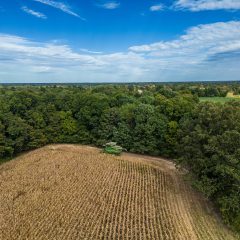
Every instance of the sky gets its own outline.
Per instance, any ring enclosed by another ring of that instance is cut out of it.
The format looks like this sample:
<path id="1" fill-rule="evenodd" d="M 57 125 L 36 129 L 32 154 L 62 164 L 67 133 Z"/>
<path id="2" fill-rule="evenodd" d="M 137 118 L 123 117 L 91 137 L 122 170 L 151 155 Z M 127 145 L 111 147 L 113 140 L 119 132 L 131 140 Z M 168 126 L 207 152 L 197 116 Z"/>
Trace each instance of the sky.
<path id="1" fill-rule="evenodd" d="M 25 0 L 0 0 L 0 83 L 28 83 L 95 82 L 162 82 L 185 81 L 217 81 L 240 80 L 240 0 L 118 0 L 114 1 L 98 0 Z"/>

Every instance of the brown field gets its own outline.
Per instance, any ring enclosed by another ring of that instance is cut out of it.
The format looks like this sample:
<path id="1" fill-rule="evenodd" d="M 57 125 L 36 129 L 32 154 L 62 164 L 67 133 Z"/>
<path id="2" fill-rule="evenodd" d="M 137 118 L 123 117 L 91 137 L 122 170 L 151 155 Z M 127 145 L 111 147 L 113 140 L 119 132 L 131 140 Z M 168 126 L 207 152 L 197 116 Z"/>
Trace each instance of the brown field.
<path id="1" fill-rule="evenodd" d="M 72 145 L 52 145 L 28 153 L 0 166 L 0 240 L 28 239 L 32 240 L 37 239 L 41 240 L 114 239 L 120 239 L 153 240 L 157 239 L 168 240 L 193 240 L 197 239 L 208 240 L 232 240 L 238 238 L 223 225 L 210 206 L 202 197 L 197 194 L 184 182 L 181 174 L 177 171 L 172 163 L 161 159 L 129 154 L 117 157 L 99 153 L 99 149 L 88 147 Z"/>
<path id="2" fill-rule="evenodd" d="M 240 98 L 240 95 L 234 95 L 234 93 L 232 92 L 228 92 L 227 97 L 230 98 Z"/>

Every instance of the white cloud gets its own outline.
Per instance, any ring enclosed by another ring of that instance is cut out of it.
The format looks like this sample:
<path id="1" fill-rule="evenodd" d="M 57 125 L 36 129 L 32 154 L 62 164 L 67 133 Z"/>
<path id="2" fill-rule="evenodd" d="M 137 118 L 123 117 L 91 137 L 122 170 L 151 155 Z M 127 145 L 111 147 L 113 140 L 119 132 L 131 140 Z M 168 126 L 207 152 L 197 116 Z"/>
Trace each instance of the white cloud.
<path id="1" fill-rule="evenodd" d="M 174 8 L 177 9 L 187 10 L 194 11 L 213 10 L 239 10 L 240 8 L 240 0 L 177 0 L 174 5 Z"/>
<path id="2" fill-rule="evenodd" d="M 223 52 L 230 51 L 240 50 L 240 22 L 238 21 L 225 22 L 227 23 L 222 22 L 211 24 L 201 25 L 188 29 L 185 34 L 178 39 L 170 41 L 164 41 L 151 44 L 147 45 L 136 46 L 130 47 L 130 50 L 135 52 L 148 54 L 153 56 L 166 57 L 171 56 L 169 57 L 179 56 L 184 57 L 185 55 L 189 59 L 193 58 L 197 60 L 204 60 L 209 56 Z"/>
<path id="3" fill-rule="evenodd" d="M 51 42 L 36 42 L 17 36 L 0 34 L 0 71 L 9 73 L 0 75 L 0 81 L 5 82 L 6 80 L 21 81 L 23 77 L 26 81 L 86 81 L 118 81 L 121 79 L 125 79 L 132 80 L 136 79 L 136 74 L 144 73 L 145 69 L 143 64 L 144 60 L 140 55 L 131 52 L 107 54 L 80 53 L 72 49 L 66 45 L 55 44 Z"/>
<path id="4" fill-rule="evenodd" d="M 118 2 L 108 2 L 104 4 L 98 4 L 98 6 L 106 9 L 112 10 L 120 7 L 120 3 Z"/>
<path id="5" fill-rule="evenodd" d="M 21 37 L 8 35 L 0 35 L 0 56 L 5 56 L 12 57 L 12 61 L 20 62 L 28 60 L 34 62 L 38 63 L 39 62 L 48 63 L 55 65 L 54 62 L 64 64 L 64 60 L 67 66 L 75 63 L 87 65 L 88 64 L 92 64 L 97 65 L 101 63 L 96 59 L 88 55 L 84 54 L 80 54 L 72 50 L 69 46 L 65 45 L 58 45 L 50 43 L 45 43 L 33 42 Z"/>
<path id="6" fill-rule="evenodd" d="M 28 8 L 29 7 L 24 6 L 21 8 L 22 10 L 23 11 L 38 18 L 45 19 L 47 19 L 47 16 L 42 13 L 38 12 Z"/>
<path id="7" fill-rule="evenodd" d="M 150 11 L 162 11 L 164 9 L 164 5 L 162 4 L 156 4 L 158 5 L 154 5 L 150 7 Z"/>
<path id="8" fill-rule="evenodd" d="M 87 49 L 81 48 L 80 51 L 85 53 L 94 54 L 103 54 L 103 52 L 96 51 L 92 51 Z"/>
<path id="9" fill-rule="evenodd" d="M 39 2 L 43 4 L 47 5 L 60 10 L 68 14 L 79 18 L 84 21 L 87 20 L 83 18 L 73 11 L 69 6 L 62 2 L 58 2 L 51 0 L 32 0 L 38 2 Z"/>
<path id="10" fill-rule="evenodd" d="M 57 70 L 52 68 L 51 67 L 45 66 L 33 66 L 31 70 L 33 73 L 50 73 L 54 70 Z"/>
<path id="11" fill-rule="evenodd" d="M 82 48 L 80 52 L 72 49 L 69 45 L 54 42 L 36 42 L 22 37 L 3 34 L 0 34 L 0 83 L 8 80 L 21 82 L 23 79 L 30 82 L 35 81 L 77 82 L 126 81 L 152 81 L 221 80 L 238 79 L 240 75 L 239 65 L 240 59 L 240 21 L 230 21 L 196 26 L 189 29 L 183 35 L 176 39 L 169 41 L 162 41 L 146 45 L 134 46 L 130 47 L 128 51 L 109 54 L 105 54 L 100 52 L 92 52 Z"/>

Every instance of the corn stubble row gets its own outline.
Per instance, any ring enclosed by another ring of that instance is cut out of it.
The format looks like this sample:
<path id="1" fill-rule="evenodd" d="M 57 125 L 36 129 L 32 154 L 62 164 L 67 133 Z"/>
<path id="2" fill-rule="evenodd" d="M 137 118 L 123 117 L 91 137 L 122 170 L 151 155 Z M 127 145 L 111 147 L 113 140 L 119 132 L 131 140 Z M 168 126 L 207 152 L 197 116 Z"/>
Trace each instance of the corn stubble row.
<path id="1" fill-rule="evenodd" d="M 68 239 L 154 239 L 172 240 L 185 239 L 223 240 L 236 238 L 218 222 L 218 220 L 206 211 L 206 204 L 198 198 L 195 194 L 182 180 L 181 176 L 172 168 L 161 168 L 161 162 L 154 165 L 146 161 L 139 161 L 137 157 L 130 157 L 126 156 L 116 157 L 100 153 L 95 148 L 67 145 L 58 145 L 43 148 L 29 153 L 0 167 L 0 240 L 27 239 L 51 240 Z"/>

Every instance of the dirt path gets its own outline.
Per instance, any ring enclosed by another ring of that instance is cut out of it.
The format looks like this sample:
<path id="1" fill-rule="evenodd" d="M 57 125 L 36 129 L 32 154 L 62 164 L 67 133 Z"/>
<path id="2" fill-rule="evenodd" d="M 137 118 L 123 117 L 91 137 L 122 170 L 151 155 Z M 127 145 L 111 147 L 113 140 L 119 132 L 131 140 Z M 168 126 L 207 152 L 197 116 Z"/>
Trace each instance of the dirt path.
<path id="1" fill-rule="evenodd" d="M 182 175 L 178 172 L 173 163 L 160 158 L 151 157 L 134 154 L 127 154 L 117 157 L 101 153 L 99 149 L 90 146 L 66 145 L 51 145 L 28 153 L 0 166 L 0 240 L 25 239 L 38 240 L 54 239 L 58 240 L 79 239 L 138 239 L 182 240 L 234 240 L 239 239 L 221 223 L 207 201 L 193 191 L 183 179 Z"/>

